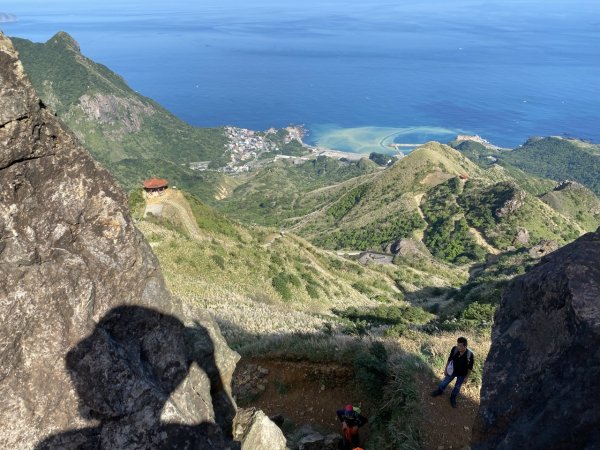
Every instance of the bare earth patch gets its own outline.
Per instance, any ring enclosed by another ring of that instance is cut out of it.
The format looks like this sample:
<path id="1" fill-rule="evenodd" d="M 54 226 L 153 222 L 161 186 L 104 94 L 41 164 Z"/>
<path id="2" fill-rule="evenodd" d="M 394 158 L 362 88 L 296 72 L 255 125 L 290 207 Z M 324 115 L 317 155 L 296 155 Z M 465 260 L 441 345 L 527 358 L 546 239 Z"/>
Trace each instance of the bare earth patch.
<path id="1" fill-rule="evenodd" d="M 419 404 L 422 415 L 420 426 L 424 449 L 429 450 L 463 449 L 469 448 L 473 424 L 479 407 L 478 393 L 464 385 L 458 398 L 458 408 L 452 408 L 449 401 L 450 393 L 454 386 L 454 381 L 449 385 L 442 396 L 432 398 L 430 394 L 441 380 L 437 379 L 433 380 L 428 376 L 424 374 L 416 379 L 419 398 Z"/>
<path id="2" fill-rule="evenodd" d="M 292 423 L 296 426 L 309 425 L 321 433 L 339 433 L 341 429 L 335 413 L 347 403 L 361 406 L 363 415 L 367 417 L 374 412 L 368 398 L 362 397 L 354 382 L 352 367 L 333 364 L 320 364 L 308 362 L 278 361 L 249 358 L 242 358 L 237 367 L 234 377 L 234 395 L 239 393 L 237 388 L 249 365 L 254 372 L 254 365 L 258 376 L 259 368 L 268 369 L 268 375 L 260 377 L 260 382 L 264 387 L 264 391 L 260 394 L 236 398 L 238 405 L 242 407 L 253 406 L 262 409 L 268 416 L 282 415 L 288 423 Z M 361 429 L 361 439 L 364 440 L 368 435 L 368 424 Z"/>
<path id="3" fill-rule="evenodd" d="M 234 393 L 239 407 L 260 407 L 268 416 L 282 415 L 288 425 L 298 428 L 304 425 L 309 425 L 323 434 L 340 433 L 340 426 L 335 413 L 347 403 L 361 405 L 364 415 L 368 417 L 375 412 L 374 405 L 356 389 L 352 367 L 333 364 L 322 364 L 306 362 L 278 361 L 256 358 L 242 358 L 234 375 Z M 479 406 L 478 391 L 470 386 L 464 387 L 458 399 L 458 408 L 454 409 L 450 406 L 449 399 L 453 383 L 446 390 L 443 396 L 432 398 L 430 394 L 440 380 L 431 378 L 423 372 L 416 380 L 419 399 L 419 406 L 422 416 L 419 426 L 421 433 L 423 448 L 427 450 L 469 449 L 473 424 Z M 262 391 L 255 395 L 240 396 L 240 383 L 249 378 L 255 378 L 255 385 L 262 385 Z M 367 424 L 361 431 L 361 440 L 366 440 L 369 431 Z"/>

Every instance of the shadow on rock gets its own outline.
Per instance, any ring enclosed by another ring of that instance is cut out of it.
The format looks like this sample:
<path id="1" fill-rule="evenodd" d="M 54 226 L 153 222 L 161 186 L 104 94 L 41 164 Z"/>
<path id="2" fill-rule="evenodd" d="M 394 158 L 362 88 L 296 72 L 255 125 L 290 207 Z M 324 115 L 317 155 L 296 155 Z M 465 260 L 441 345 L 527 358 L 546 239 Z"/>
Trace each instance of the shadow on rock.
<path id="1" fill-rule="evenodd" d="M 79 398 L 79 413 L 85 419 L 92 421 L 95 426 L 68 431 L 48 438 L 37 446 L 37 450 L 48 449 L 219 449 L 232 448 L 231 431 L 235 408 L 223 386 L 218 368 L 215 363 L 213 343 L 205 328 L 197 324 L 194 328 L 186 327 L 175 317 L 137 306 L 121 306 L 110 311 L 98 324 L 91 335 L 77 344 L 66 356 L 66 365 Z M 210 391 L 210 395 L 202 395 L 202 390 Z"/>

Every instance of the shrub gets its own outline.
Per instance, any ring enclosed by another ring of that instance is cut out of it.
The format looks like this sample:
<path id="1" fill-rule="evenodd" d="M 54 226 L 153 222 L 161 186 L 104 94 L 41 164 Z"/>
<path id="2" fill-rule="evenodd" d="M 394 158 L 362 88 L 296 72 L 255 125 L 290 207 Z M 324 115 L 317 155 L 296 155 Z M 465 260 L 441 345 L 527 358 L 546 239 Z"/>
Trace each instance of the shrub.
<path id="1" fill-rule="evenodd" d="M 397 323 L 385 331 L 384 335 L 390 337 L 398 337 L 403 336 L 405 332 L 407 332 L 409 328 L 408 324 L 404 323 Z"/>
<path id="2" fill-rule="evenodd" d="M 418 449 L 422 447 L 417 425 L 419 413 L 418 390 L 414 382 L 415 372 L 423 370 L 418 361 L 406 360 L 399 363 L 388 364 L 388 371 L 387 384 L 381 389 L 383 396 L 381 403 L 383 405 L 371 422 L 369 441 L 370 448 L 403 449 Z"/>
<path id="3" fill-rule="evenodd" d="M 366 335 L 369 325 L 365 320 L 359 320 L 349 321 L 344 328 L 343 331 L 344 334 L 362 337 Z"/>
<path id="4" fill-rule="evenodd" d="M 219 255 L 212 255 L 211 258 L 220 269 L 224 270 L 225 268 L 225 261 L 223 257 Z"/>
<path id="5" fill-rule="evenodd" d="M 409 306 L 409 307 L 390 305 L 381 305 L 374 308 L 366 309 L 359 309 L 353 306 L 342 311 L 334 311 L 339 315 L 350 320 L 355 321 L 361 320 L 373 325 L 396 325 L 402 323 L 424 323 L 430 320 L 431 314 L 418 307 Z"/>
<path id="6" fill-rule="evenodd" d="M 329 266 L 333 269 L 341 270 L 343 267 L 343 262 L 337 259 L 333 259 L 329 260 Z"/>
<path id="7" fill-rule="evenodd" d="M 284 300 L 292 300 L 292 293 L 288 286 L 288 280 L 285 273 L 281 272 L 275 276 L 272 280 L 272 285 L 279 294 Z"/>
<path id="8" fill-rule="evenodd" d="M 467 307 L 461 314 L 459 320 L 476 324 L 479 324 L 483 322 L 491 323 L 496 310 L 496 306 L 491 304 L 482 304 L 478 302 L 474 302 L 467 306 Z"/>
<path id="9" fill-rule="evenodd" d="M 381 303 L 390 303 L 391 301 L 388 296 L 387 296 L 383 294 L 379 294 L 372 298 L 375 300 Z"/>
<path id="10" fill-rule="evenodd" d="M 311 298 L 315 299 L 319 298 L 319 294 L 317 288 L 312 284 L 307 284 L 306 286 L 306 290 L 308 294 Z"/>
<path id="11" fill-rule="evenodd" d="M 369 295 L 373 293 L 372 289 L 363 283 L 361 282 L 356 282 L 352 284 L 352 287 L 358 291 L 359 292 L 365 295 Z"/>
<path id="12" fill-rule="evenodd" d="M 302 284 L 300 280 L 297 275 L 291 274 L 287 274 L 286 276 L 289 283 L 296 287 L 301 287 Z"/>
<path id="13" fill-rule="evenodd" d="M 380 398 L 382 393 L 381 387 L 384 386 L 387 378 L 387 352 L 382 343 L 374 342 L 369 349 L 369 353 L 361 353 L 356 356 L 353 363 L 357 380 L 365 391 L 374 398 Z"/>
<path id="14" fill-rule="evenodd" d="M 129 193 L 128 200 L 128 206 L 132 216 L 137 216 L 141 217 L 143 214 L 145 206 L 145 201 L 143 197 L 142 189 L 134 189 Z"/>

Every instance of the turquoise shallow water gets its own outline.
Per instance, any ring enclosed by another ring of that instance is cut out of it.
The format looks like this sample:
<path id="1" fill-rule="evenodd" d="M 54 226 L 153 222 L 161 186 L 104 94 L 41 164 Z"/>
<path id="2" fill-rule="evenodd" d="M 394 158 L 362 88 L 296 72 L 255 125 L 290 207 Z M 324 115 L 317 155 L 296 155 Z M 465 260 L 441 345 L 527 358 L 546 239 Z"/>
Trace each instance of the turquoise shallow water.
<path id="1" fill-rule="evenodd" d="M 600 142 L 600 10 L 596 1 L 521 0 L 495 1 L 456 0 L 452 2 L 433 0 L 410 2 L 334 0 L 325 3 L 312 0 L 296 3 L 255 0 L 243 3 L 232 0 L 209 0 L 196 4 L 175 0 L 168 3 L 135 0 L 109 1 L 90 5 L 72 0 L 45 2 L 37 0 L 14 1 L 0 6 L 0 12 L 14 15 L 18 21 L 0 25 L 7 34 L 44 42 L 59 30 L 66 30 L 80 43 L 83 53 L 122 75 L 134 89 L 158 101 L 183 119 L 198 126 L 232 125 L 256 129 L 304 124 L 309 131 L 309 142 L 350 151 L 378 150 L 393 142 L 411 144 L 432 140 L 448 140 L 459 132 L 477 134 L 500 146 L 515 147 L 532 135 L 568 135 Z"/>
<path id="2" fill-rule="evenodd" d="M 439 127 L 407 127 L 403 128 L 383 127 L 366 127 L 342 128 L 336 125 L 316 125 L 310 131 L 309 140 L 315 144 L 322 147 L 360 153 L 368 153 L 375 152 L 393 154 L 409 152 L 417 146 L 429 141 L 447 142 L 455 138 L 457 134 L 464 134 L 466 130 L 454 129 L 447 129 Z"/>

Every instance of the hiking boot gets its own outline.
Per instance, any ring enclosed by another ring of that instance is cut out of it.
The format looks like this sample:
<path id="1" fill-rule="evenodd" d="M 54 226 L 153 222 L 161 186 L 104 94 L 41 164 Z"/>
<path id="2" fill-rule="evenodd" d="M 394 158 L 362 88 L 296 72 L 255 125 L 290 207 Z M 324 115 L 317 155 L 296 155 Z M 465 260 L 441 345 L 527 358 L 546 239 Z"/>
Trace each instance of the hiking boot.
<path id="1" fill-rule="evenodd" d="M 439 396 L 443 394 L 443 391 L 438 388 L 438 389 L 435 390 L 431 392 L 431 396 L 434 397 L 435 397 Z"/>
<path id="2" fill-rule="evenodd" d="M 453 408 L 457 408 L 457 405 L 456 398 L 451 396 L 450 399 L 450 403 L 452 407 Z"/>

